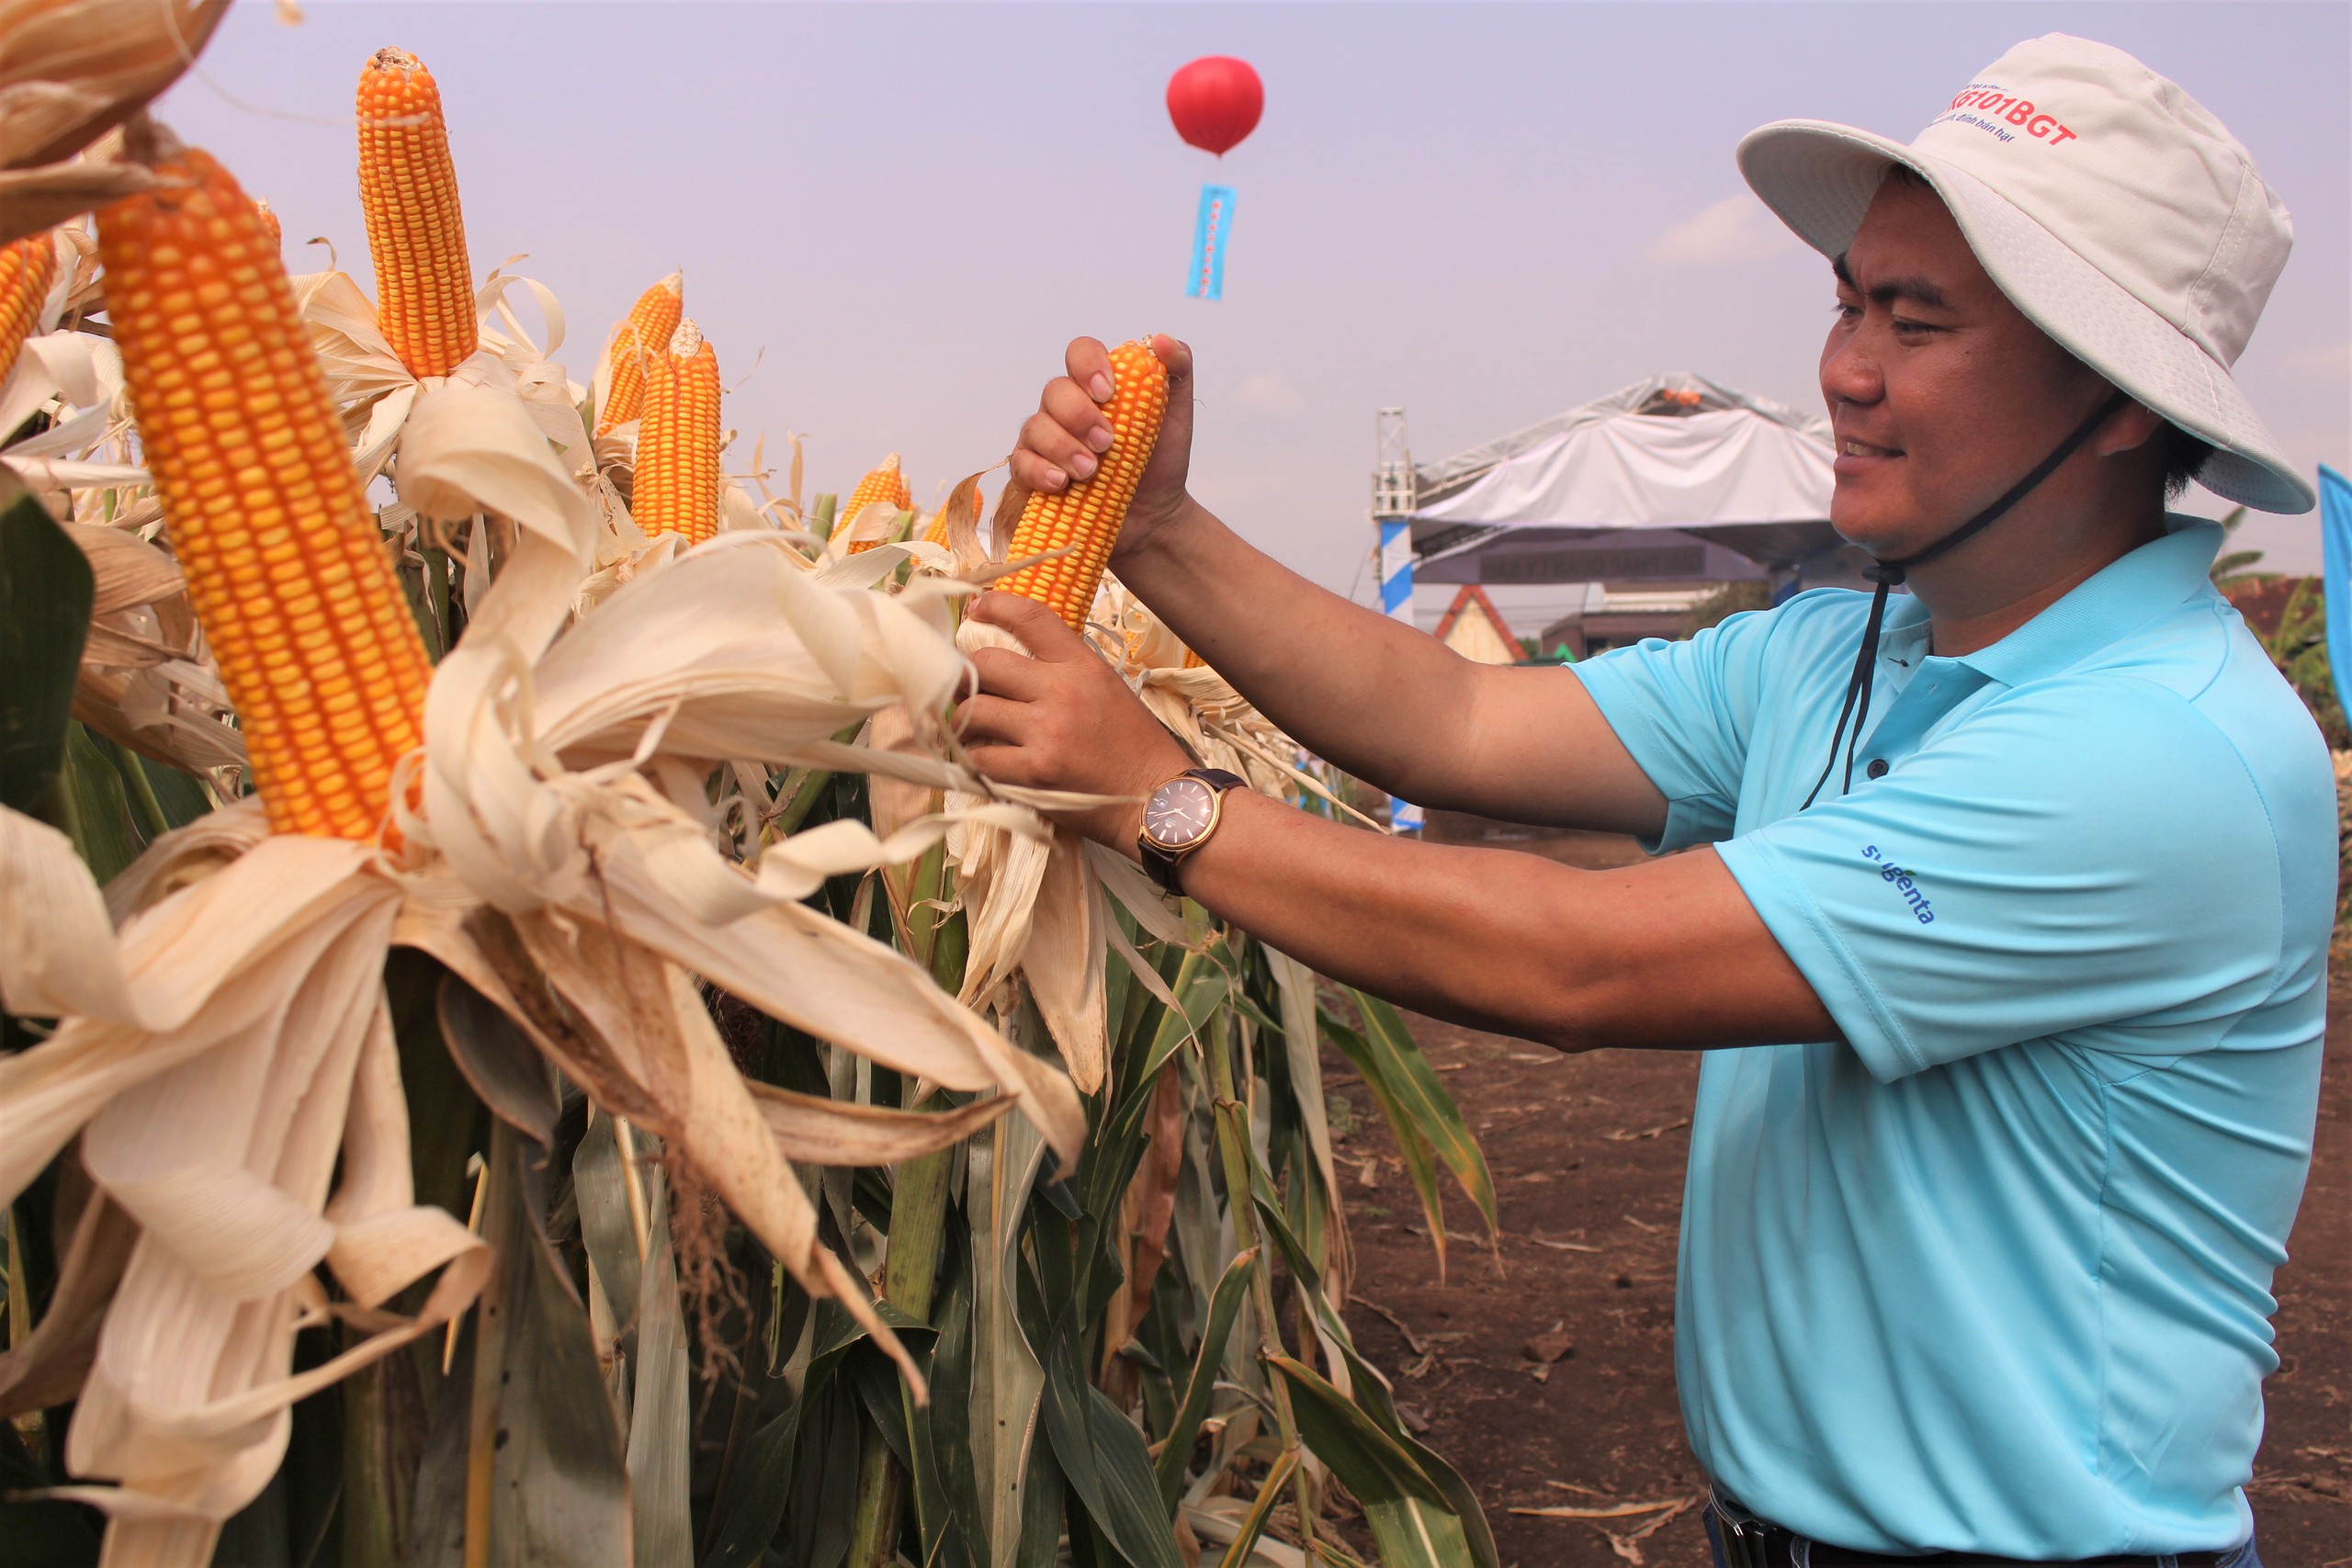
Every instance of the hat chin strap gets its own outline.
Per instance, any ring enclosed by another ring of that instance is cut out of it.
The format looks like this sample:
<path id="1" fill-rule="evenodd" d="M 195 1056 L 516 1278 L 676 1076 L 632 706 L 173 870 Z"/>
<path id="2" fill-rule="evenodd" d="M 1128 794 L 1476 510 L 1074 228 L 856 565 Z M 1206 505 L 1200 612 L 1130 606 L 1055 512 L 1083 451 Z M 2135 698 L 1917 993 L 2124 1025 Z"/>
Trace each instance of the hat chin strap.
<path id="1" fill-rule="evenodd" d="M 1875 561 L 1871 572 L 1878 585 L 1833 738 L 1827 763 L 1799 810 L 1813 805 L 1837 767 L 1841 741 L 1846 752 L 1840 795 L 1850 789 L 1856 750 L 1869 713 L 1883 615 L 1891 587 L 1905 581 L 1908 571 L 1949 553 L 1998 521 L 2069 459 L 2103 424 L 2132 400 L 2127 392 L 2117 390 L 2083 422 L 2045 459 L 1990 505 L 1925 548 L 1903 558 Z"/>

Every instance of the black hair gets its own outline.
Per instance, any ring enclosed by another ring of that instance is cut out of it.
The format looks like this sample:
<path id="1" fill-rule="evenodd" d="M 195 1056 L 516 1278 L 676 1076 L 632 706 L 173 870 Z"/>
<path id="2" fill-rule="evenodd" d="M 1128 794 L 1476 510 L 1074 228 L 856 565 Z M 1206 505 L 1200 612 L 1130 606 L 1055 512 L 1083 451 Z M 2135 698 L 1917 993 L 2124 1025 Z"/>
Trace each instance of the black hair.
<path id="1" fill-rule="evenodd" d="M 2164 463 L 2163 479 L 2165 497 L 2168 501 L 2178 499 L 2191 480 L 2198 477 L 2215 449 L 2211 444 L 2170 423 L 2165 423 L 2158 434 Z"/>

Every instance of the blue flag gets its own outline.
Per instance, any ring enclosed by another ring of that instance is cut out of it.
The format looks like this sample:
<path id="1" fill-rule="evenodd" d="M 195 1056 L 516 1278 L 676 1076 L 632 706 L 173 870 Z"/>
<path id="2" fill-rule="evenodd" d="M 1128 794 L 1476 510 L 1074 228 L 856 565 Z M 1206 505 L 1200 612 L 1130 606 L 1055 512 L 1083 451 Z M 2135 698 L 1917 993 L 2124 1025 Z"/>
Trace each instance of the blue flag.
<path id="1" fill-rule="evenodd" d="M 1225 265 L 1236 193 L 1233 188 L 1214 184 L 1203 185 L 1186 291 L 1188 297 L 1221 300 Z"/>
<path id="2" fill-rule="evenodd" d="M 2324 465 L 2319 467 L 2323 545 L 2323 580 L 2327 651 L 2333 682 L 2340 707 L 2352 716 L 2352 698 L 2347 698 L 2347 680 L 2352 678 L 2352 480 Z"/>

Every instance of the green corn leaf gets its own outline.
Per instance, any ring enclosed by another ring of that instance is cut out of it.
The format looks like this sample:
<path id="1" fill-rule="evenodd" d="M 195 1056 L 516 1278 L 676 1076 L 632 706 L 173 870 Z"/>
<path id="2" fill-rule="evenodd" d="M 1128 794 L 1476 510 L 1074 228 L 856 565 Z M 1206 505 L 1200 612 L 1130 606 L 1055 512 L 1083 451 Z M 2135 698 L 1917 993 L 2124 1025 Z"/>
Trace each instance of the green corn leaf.
<path id="1" fill-rule="evenodd" d="M 1049 1443 L 1040 1441 L 1031 1447 L 1020 1491 L 1018 1530 L 995 1542 L 993 1561 L 1002 1568 L 1058 1568 L 1060 1558 L 1059 1544 L 1063 1530 L 1066 1483 Z"/>
<path id="2" fill-rule="evenodd" d="M 125 763 L 139 768 L 168 829 L 184 827 L 216 808 L 204 785 L 192 776 L 176 769 L 131 752 L 123 751 L 119 754 Z"/>
<path id="3" fill-rule="evenodd" d="M 1220 1563 L 1220 1568 L 1247 1568 L 1257 1544 L 1298 1463 L 1296 1451 L 1285 1451 L 1279 1456 L 1261 1483 L 1256 1498 L 1240 1524 Z"/>
<path id="4" fill-rule="evenodd" d="M 1454 1568 L 1476 1561 L 1457 1515 L 1442 1493 L 1406 1449 L 1312 1370 L 1287 1357 L 1269 1356 L 1266 1360 L 1289 1387 L 1294 1414 L 1303 1443 L 1344 1483 L 1361 1505 L 1375 1540 L 1384 1568 Z"/>
<path id="5" fill-rule="evenodd" d="M 502 1121 L 493 1124 L 483 1234 L 500 1258 L 499 1301 L 480 1317 L 489 1326 L 477 1348 L 473 1464 L 489 1463 L 492 1483 L 490 1561 L 567 1568 L 596 1568 L 612 1561 L 616 1543 L 631 1535 L 628 1479 L 621 1439 L 596 1355 L 586 1312 L 545 1231 L 546 1218 L 534 1195 L 543 1195 L 546 1151 Z"/>
<path id="6" fill-rule="evenodd" d="M 60 784 L 75 846 L 101 886 L 110 881 L 142 852 L 146 843 L 135 824 L 122 777 L 85 728 L 74 723 L 68 728 L 66 764 Z"/>
<path id="7" fill-rule="evenodd" d="M 94 577 L 86 558 L 35 498 L 20 493 L 0 512 L 0 805 L 63 827 L 55 791 L 64 764 L 67 726 L 94 596 Z"/>
<path id="8" fill-rule="evenodd" d="M 559 1107 L 555 1082 L 543 1056 L 504 1013 L 453 973 L 444 973 L 436 998 L 436 1013 L 451 1055 L 476 1093 L 498 1119 L 514 1127 L 544 1149 L 552 1147 Z"/>
<path id="9" fill-rule="evenodd" d="M 722 1495 L 713 1503 L 716 1528 L 698 1568 L 747 1568 L 760 1562 L 782 1521 L 795 1464 L 802 1404 L 798 1401 L 752 1433 Z"/>
<path id="10" fill-rule="evenodd" d="M 1393 1006 L 1380 999 L 1351 989 L 1350 994 L 1365 1021 L 1365 1039 L 1393 1095 L 1479 1209 L 1491 1235 L 1498 1227 L 1497 1200 L 1493 1180 L 1476 1140 L 1467 1128 L 1456 1106 Z"/>
<path id="11" fill-rule="evenodd" d="M 1440 1280 L 1445 1278 L 1447 1249 L 1442 1191 L 1438 1187 L 1436 1163 L 1432 1148 L 1407 1107 L 1393 1091 L 1368 1041 L 1363 1036 L 1326 1013 L 1321 1015 L 1323 1031 L 1359 1072 L 1396 1138 L 1401 1161 L 1421 1203 L 1438 1261 Z"/>
<path id="12" fill-rule="evenodd" d="M 929 1305 L 930 1319 L 941 1331 L 927 1357 L 918 1356 L 931 1388 L 931 1403 L 918 1407 L 902 1381 L 896 1389 L 910 1438 L 911 1494 L 924 1562 L 938 1562 L 952 1529 L 961 1523 L 958 1507 L 951 1506 L 948 1483 L 936 1435 L 943 1422 L 949 1430 L 963 1430 L 963 1406 L 959 1402 L 953 1415 L 942 1410 L 941 1366 L 949 1354 L 949 1337 L 958 1336 L 968 1352 L 970 1306 L 967 1271 L 952 1231 L 943 1238 L 947 1243 L 940 1289 Z M 968 1368 L 960 1373 L 965 1385 L 968 1385 Z M 964 1388 L 958 1387 L 954 1396 L 961 1401 Z"/>
<path id="13" fill-rule="evenodd" d="M 1024 1523 L 1046 1502 L 1032 1495 L 1033 1477 L 1044 1473 L 1052 1491 L 1051 1520 L 1057 1535 L 1060 1508 L 1059 1472 L 1047 1458 L 1041 1467 L 1031 1462 L 1046 1445 L 1033 1440 L 1045 1376 L 1022 1321 L 1020 1245 L 1029 1196 L 1046 1155 L 1044 1139 L 1024 1116 L 1005 1116 L 967 1144 L 966 1213 L 969 1226 L 973 1299 L 967 1432 L 981 1518 L 973 1547 L 993 1553 L 986 1568 L 1012 1568 L 1012 1554 L 1023 1537 Z"/>
<path id="14" fill-rule="evenodd" d="M 634 1568 L 692 1568 L 694 1559 L 690 1496 L 690 1376 L 666 1187 L 657 1170 L 649 1179 L 652 1209 L 650 1243 L 635 1312 L 637 1326 L 634 1380 L 626 1454 L 635 1546 Z"/>
<path id="15" fill-rule="evenodd" d="M 638 1251 L 615 1122 L 608 1113 L 594 1112 L 572 1160 L 573 1187 L 582 1244 L 622 1337 L 633 1336 L 638 1303 L 641 1300 L 643 1262 Z"/>
<path id="16" fill-rule="evenodd" d="M 462 1221 L 469 1214 L 470 1188 L 465 1167 L 476 1145 L 481 1108 L 443 1040 L 436 1010 L 437 987 L 445 970 L 437 961 L 415 949 L 395 948 L 388 955 L 383 976 L 400 1060 L 401 1082 L 408 1107 L 412 1167 L 416 1201 L 436 1204 Z"/>
<path id="17" fill-rule="evenodd" d="M 1054 1344 L 1044 1398 L 1045 1423 L 1061 1468 L 1089 1515 L 1131 1568 L 1181 1568 L 1168 1510 L 1162 1502 L 1142 1436 L 1126 1416 L 1087 1380 L 1080 1365 L 1080 1332 L 1067 1325 Z"/>
<path id="18" fill-rule="evenodd" d="M 1248 1297 L 1250 1276 L 1260 1251 L 1253 1247 L 1237 1255 L 1217 1284 L 1184 1396 L 1169 1428 L 1169 1436 L 1154 1468 L 1162 1503 L 1171 1518 L 1182 1494 L 1189 1461 L 1204 1418 L 1236 1319 Z"/>

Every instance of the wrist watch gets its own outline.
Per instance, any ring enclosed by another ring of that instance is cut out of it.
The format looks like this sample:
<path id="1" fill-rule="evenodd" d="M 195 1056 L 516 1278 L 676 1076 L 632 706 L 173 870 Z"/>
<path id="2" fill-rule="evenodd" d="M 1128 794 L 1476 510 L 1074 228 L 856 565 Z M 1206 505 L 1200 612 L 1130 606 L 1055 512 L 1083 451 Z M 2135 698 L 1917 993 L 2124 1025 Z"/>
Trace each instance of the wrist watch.
<path id="1" fill-rule="evenodd" d="M 1170 893 L 1182 893 L 1177 877 L 1182 861 L 1207 841 L 1220 824 L 1224 792 L 1245 784 L 1246 781 L 1229 771 L 1196 767 L 1160 784 L 1147 800 L 1137 842 L 1142 867 L 1162 889 Z"/>

